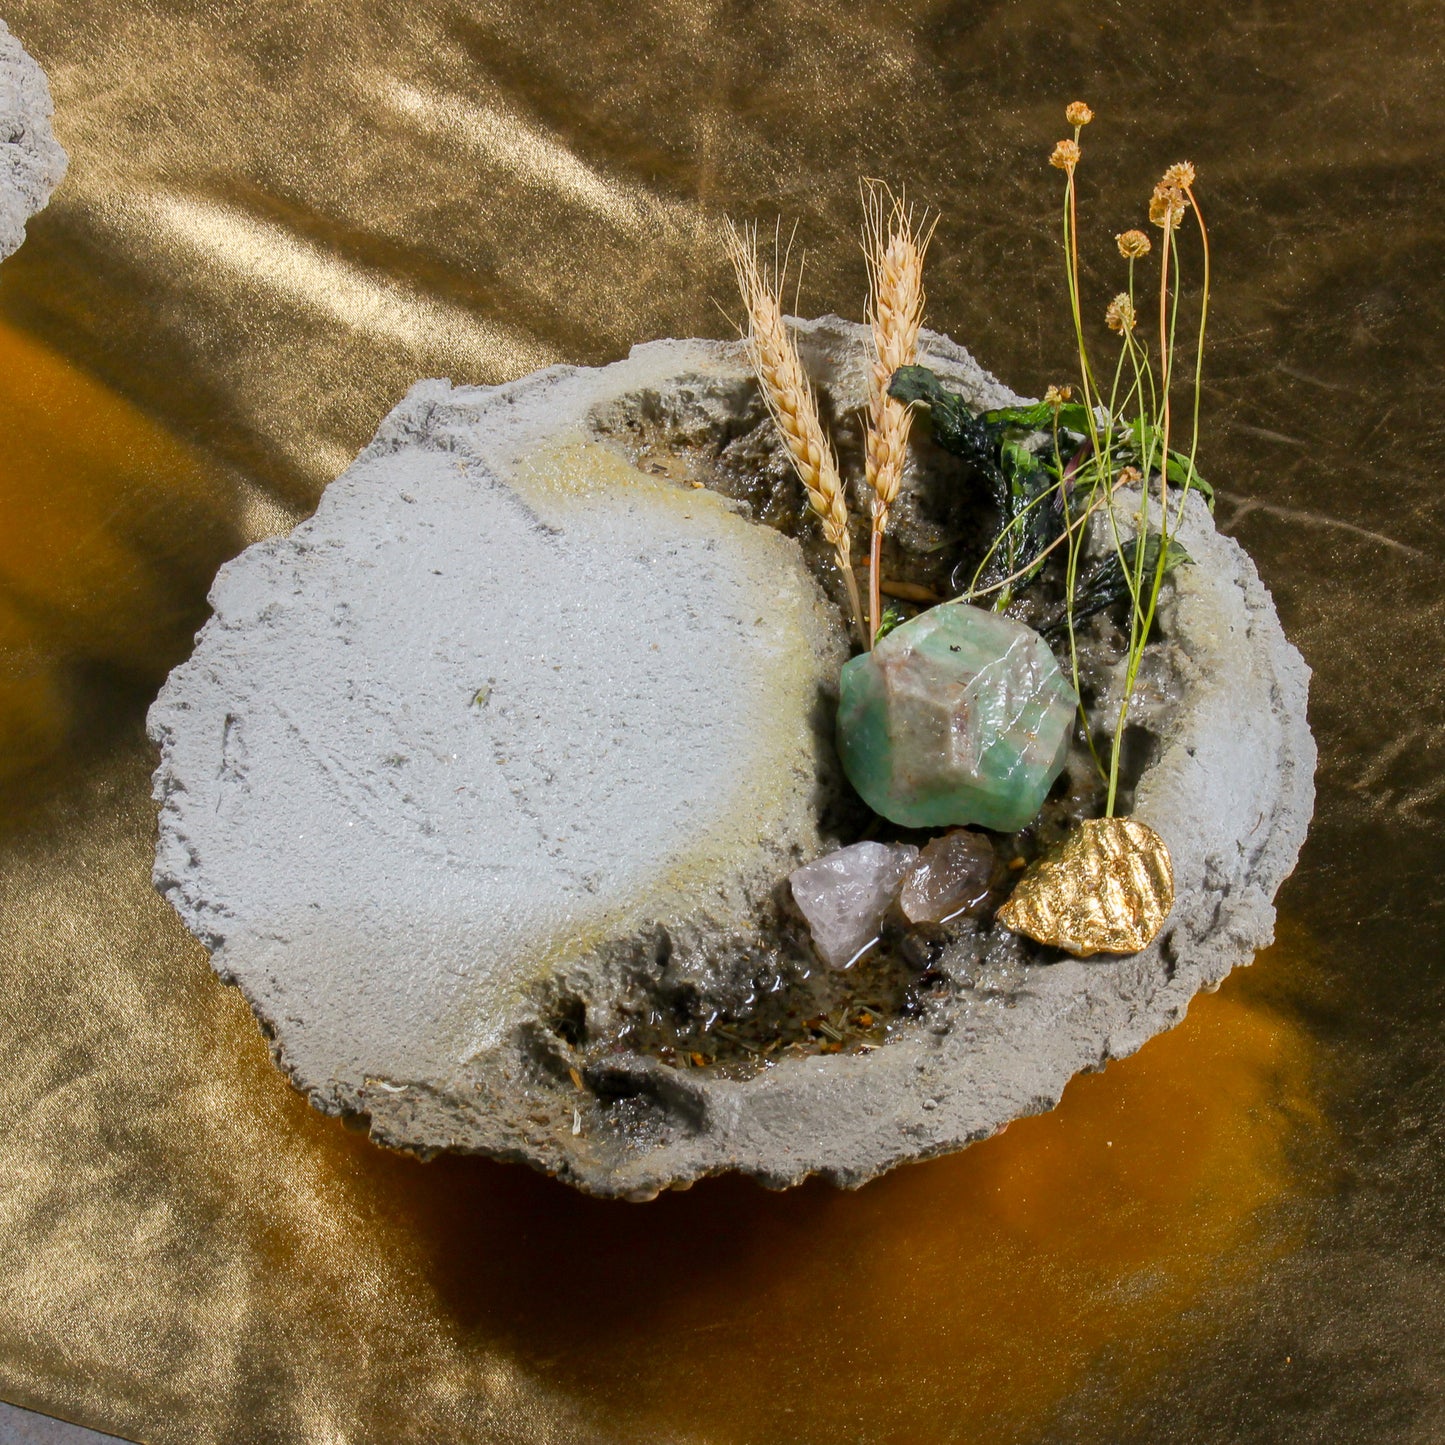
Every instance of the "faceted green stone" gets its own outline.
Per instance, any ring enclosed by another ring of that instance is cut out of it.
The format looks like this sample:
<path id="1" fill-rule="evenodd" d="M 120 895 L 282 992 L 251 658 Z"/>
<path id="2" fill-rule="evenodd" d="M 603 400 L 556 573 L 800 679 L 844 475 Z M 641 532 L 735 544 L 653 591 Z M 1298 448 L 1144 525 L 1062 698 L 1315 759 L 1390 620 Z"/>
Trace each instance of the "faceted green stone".
<path id="1" fill-rule="evenodd" d="M 870 808 L 892 821 L 911 828 L 974 824 L 1002 831 L 1018 830 L 1034 818 L 1065 763 L 1077 700 L 1044 639 L 1023 623 L 964 604 L 952 603 L 932 608 L 886 635 L 873 650 L 851 660 L 843 667 L 837 729 L 838 747 L 846 774 Z"/>

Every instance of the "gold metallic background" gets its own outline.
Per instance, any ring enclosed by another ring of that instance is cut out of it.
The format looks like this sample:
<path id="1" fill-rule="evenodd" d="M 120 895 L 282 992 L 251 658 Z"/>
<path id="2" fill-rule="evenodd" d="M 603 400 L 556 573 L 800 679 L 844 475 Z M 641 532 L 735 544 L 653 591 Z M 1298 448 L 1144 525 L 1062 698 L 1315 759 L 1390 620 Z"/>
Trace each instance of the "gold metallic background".
<path id="1" fill-rule="evenodd" d="M 1423 0 L 1286 0 L 1234 5 L 651 0 L 640 4 L 329 0 L 10 0 L 2 15 L 49 72 L 71 175 L 0 280 L 0 1395 L 145 1441 L 885 1442 L 1436 1441 L 1445 1437 L 1445 952 L 1442 948 L 1442 306 L 1445 11 Z M 514 1167 L 391 1156 L 310 1111 L 275 1072 L 248 1012 L 148 885 L 154 824 L 142 712 L 167 669 L 187 653 L 217 563 L 302 516 L 415 377 L 498 382 L 550 361 L 603 362 L 656 335 L 723 334 L 730 286 L 712 229 L 718 215 L 797 217 L 809 251 L 803 308 L 860 313 L 856 177 L 884 175 L 944 212 L 931 260 L 931 318 L 1024 392 L 1066 375 L 1069 350 L 1054 238 L 1057 177 L 1043 162 L 1076 95 L 1093 103 L 1083 191 L 1096 306 L 1110 294 L 1109 236 L 1134 222 L 1162 164 L 1186 156 L 1199 166 L 1219 261 L 1204 460 L 1226 524 L 1253 552 L 1316 676 L 1311 712 L 1322 747 L 1320 811 L 1299 871 L 1282 893 L 1281 943 L 1136 1057 L 1071 1086 L 1060 1109 L 954 1158 L 901 1170 L 853 1195 L 812 1186 L 782 1197 L 727 1179 L 641 1207 L 592 1201 Z"/>

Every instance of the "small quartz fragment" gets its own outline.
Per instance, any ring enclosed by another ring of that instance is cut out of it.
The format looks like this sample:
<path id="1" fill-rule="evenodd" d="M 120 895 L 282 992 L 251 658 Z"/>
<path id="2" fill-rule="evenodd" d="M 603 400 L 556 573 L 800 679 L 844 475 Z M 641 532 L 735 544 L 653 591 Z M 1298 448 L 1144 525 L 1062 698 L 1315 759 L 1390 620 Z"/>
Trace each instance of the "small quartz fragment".
<path id="1" fill-rule="evenodd" d="M 1159 933 L 1173 905 L 1174 885 L 1170 851 L 1158 833 L 1137 819 L 1110 817 L 1085 821 L 1056 848 L 1037 861 L 1022 877 L 1012 897 L 998 913 L 998 921 L 1007 928 L 1082 958 L 1096 953 L 1129 954 L 1145 948 Z"/>
<path id="2" fill-rule="evenodd" d="M 933 827 L 971 823 L 1009 833 L 1025 826 L 1037 813 L 1065 761 L 1077 700 L 1044 639 L 1024 623 L 968 605 L 952 603 L 932 608 L 899 627 L 843 668 L 837 726 L 839 752 L 849 779 L 867 804 L 888 820 L 910 827 Z"/>
<path id="3" fill-rule="evenodd" d="M 994 864 L 994 848 L 986 836 L 976 831 L 958 829 L 934 840 L 924 847 L 916 865 L 903 884 L 900 894 L 900 908 L 911 923 L 942 922 L 976 909 L 988 896 Z"/>
<path id="4" fill-rule="evenodd" d="M 882 918 L 918 859 L 920 850 L 914 845 L 861 842 L 826 855 L 794 871 L 789 879 L 794 899 L 808 923 L 817 952 L 834 968 L 846 968 L 878 938 Z"/>

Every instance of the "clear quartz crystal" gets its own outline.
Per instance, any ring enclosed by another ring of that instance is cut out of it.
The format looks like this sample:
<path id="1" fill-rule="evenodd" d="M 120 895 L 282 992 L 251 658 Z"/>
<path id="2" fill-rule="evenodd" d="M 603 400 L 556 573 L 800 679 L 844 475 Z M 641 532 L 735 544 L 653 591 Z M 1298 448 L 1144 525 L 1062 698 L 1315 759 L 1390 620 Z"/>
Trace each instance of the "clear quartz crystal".
<path id="1" fill-rule="evenodd" d="M 924 847 L 916 865 L 903 884 L 899 900 L 902 911 L 911 923 L 942 922 L 977 908 L 988 895 L 994 864 L 994 849 L 989 839 L 981 833 L 960 829 L 935 839 Z"/>
<path id="2" fill-rule="evenodd" d="M 827 855 L 793 871 L 789 879 L 795 901 L 809 924 L 815 947 L 824 960 L 835 968 L 846 968 L 878 938 L 882 918 L 919 858 L 919 849 L 913 845 L 860 842 Z"/>

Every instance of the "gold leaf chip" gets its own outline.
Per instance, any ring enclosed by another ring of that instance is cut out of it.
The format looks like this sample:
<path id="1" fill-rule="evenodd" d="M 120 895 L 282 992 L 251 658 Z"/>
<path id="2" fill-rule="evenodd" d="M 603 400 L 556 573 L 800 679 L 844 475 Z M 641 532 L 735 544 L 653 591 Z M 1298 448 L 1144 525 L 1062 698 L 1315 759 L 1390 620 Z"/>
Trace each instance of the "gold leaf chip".
<path id="1" fill-rule="evenodd" d="M 1087 819 L 1057 847 L 1033 863 L 996 917 L 1007 929 L 1084 958 L 1096 953 L 1131 954 L 1143 949 L 1158 935 L 1172 907 L 1174 895 L 1173 869 L 1167 845 L 1155 831 L 1135 818 Z"/>

